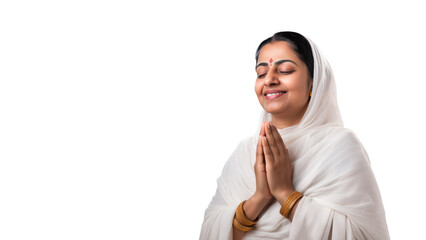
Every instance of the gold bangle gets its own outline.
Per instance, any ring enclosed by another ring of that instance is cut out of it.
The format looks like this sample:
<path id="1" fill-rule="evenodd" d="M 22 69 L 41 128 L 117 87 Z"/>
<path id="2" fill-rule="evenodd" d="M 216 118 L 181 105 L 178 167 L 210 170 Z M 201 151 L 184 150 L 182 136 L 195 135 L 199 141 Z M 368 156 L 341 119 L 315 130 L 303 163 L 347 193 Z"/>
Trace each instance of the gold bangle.
<path id="1" fill-rule="evenodd" d="M 294 206 L 297 201 L 303 196 L 302 194 L 298 192 L 294 192 L 294 193 L 291 197 L 291 198 L 289 197 L 286 202 L 283 214 L 284 217 L 288 218 L 288 216 L 291 210 Z"/>
<path id="2" fill-rule="evenodd" d="M 287 218 L 289 213 L 294 205 L 295 202 L 302 196 L 303 196 L 302 194 L 296 191 L 295 190 L 287 200 L 286 200 L 283 213 L 282 214 L 283 216 Z"/>
<path id="3" fill-rule="evenodd" d="M 301 194 L 299 195 L 293 200 L 284 213 L 286 218 L 288 218 L 288 216 L 289 216 L 292 209 L 299 199 L 303 197 L 303 195 Z"/>
<path id="4" fill-rule="evenodd" d="M 285 209 L 288 208 L 289 205 L 291 201 L 296 195 L 297 194 L 295 190 L 284 202 L 280 210 L 280 214 L 284 216 Z"/>
<path id="5" fill-rule="evenodd" d="M 233 226 L 237 229 L 244 232 L 247 232 L 255 228 L 253 227 L 255 226 L 250 227 L 242 225 L 236 218 L 234 214 L 233 222 Z"/>
<path id="6" fill-rule="evenodd" d="M 236 220 L 243 225 L 247 227 L 251 227 L 255 225 L 257 222 L 258 221 L 257 218 L 253 221 L 252 221 L 249 219 L 247 217 L 244 211 L 243 206 L 243 204 L 247 201 L 242 201 L 237 208 L 235 216 Z"/>
<path id="7" fill-rule="evenodd" d="M 300 192 L 294 191 L 287 199 L 282 206 L 280 210 L 280 214 L 284 216 L 286 218 L 288 218 L 288 216 L 291 210 L 294 206 L 297 201 L 303 196 Z"/>

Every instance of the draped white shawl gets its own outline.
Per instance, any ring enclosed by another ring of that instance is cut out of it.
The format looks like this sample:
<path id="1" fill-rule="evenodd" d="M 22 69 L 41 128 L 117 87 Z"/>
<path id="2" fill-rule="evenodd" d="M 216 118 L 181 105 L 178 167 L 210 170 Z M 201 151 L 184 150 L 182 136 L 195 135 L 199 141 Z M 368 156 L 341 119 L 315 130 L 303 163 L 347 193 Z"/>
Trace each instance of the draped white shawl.
<path id="1" fill-rule="evenodd" d="M 312 96 L 308 108 L 299 124 L 279 130 L 289 152 L 293 167 L 293 182 L 295 189 L 304 194 L 298 205 L 292 222 L 280 215 L 280 205 L 276 200 L 262 213 L 254 230 L 246 233 L 244 239 L 300 239 L 304 240 L 323 239 L 389 239 L 384 209 L 376 180 L 370 166 L 369 158 L 362 144 L 351 130 L 344 128 L 336 98 L 336 90 L 333 73 L 327 61 L 313 42 L 308 39 L 311 45 L 314 59 L 314 72 Z M 260 119 L 257 131 L 254 135 L 241 141 L 224 166 L 221 176 L 217 180 L 218 188 L 206 211 L 199 239 L 218 239 L 223 240 L 232 239 L 232 221 L 236 208 L 240 202 L 251 197 L 256 190 L 254 168 L 256 157 L 255 151 L 262 122 L 270 120 L 271 115 L 263 110 Z"/>

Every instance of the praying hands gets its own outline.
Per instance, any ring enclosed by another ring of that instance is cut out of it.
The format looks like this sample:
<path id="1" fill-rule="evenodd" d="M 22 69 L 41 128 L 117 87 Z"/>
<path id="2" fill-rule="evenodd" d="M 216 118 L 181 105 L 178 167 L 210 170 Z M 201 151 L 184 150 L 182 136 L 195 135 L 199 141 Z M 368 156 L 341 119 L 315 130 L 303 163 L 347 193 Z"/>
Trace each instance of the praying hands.
<path id="1" fill-rule="evenodd" d="M 276 127 L 271 124 L 271 122 L 266 122 L 262 124 L 256 151 L 256 161 L 254 167 L 256 182 L 256 190 L 252 197 L 245 202 L 243 206 L 244 211 L 248 218 L 252 220 L 255 220 L 261 212 L 268 204 L 273 199 L 275 199 L 282 205 L 294 190 L 292 179 L 293 170 L 290 160 L 288 151 Z M 289 218 L 291 221 L 298 203 L 296 203 L 289 215 Z"/>
<path id="2" fill-rule="evenodd" d="M 269 202 L 273 199 L 277 199 L 281 206 L 294 191 L 292 180 L 293 169 L 290 160 L 288 151 L 276 127 L 270 122 L 266 122 L 262 124 L 256 151 L 256 161 L 254 167 L 256 182 L 256 190 L 252 197 L 243 204 L 243 210 L 248 219 L 253 221 L 257 219 L 262 210 L 266 208 Z M 244 232 L 238 231 L 233 231 L 233 239 L 242 239 Z M 297 202 L 287 217 L 292 220 L 298 204 Z"/>
<path id="3" fill-rule="evenodd" d="M 257 148 L 256 153 L 255 173 L 256 177 L 256 192 L 262 196 L 267 197 L 273 196 L 282 205 L 286 199 L 290 196 L 294 189 L 292 182 L 292 175 L 293 171 L 288 151 L 276 127 L 270 122 L 262 123 L 261 131 Z"/>

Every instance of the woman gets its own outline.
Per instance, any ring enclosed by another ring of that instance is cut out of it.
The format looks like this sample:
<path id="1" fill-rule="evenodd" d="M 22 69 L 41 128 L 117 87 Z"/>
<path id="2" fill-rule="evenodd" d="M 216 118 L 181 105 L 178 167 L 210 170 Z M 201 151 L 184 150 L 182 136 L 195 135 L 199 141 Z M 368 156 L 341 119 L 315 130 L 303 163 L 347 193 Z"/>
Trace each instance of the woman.
<path id="1" fill-rule="evenodd" d="M 261 42 L 256 53 L 256 74 L 255 92 L 263 109 L 258 129 L 255 135 L 241 141 L 226 163 L 220 176 L 217 181 L 218 187 L 216 193 L 206 211 L 201 231 L 200 239 L 309 239 L 389 239 L 388 231 L 381 196 L 366 151 L 356 136 L 351 130 L 344 128 L 337 103 L 334 76 L 328 63 L 314 43 L 296 32 L 280 32 Z"/>

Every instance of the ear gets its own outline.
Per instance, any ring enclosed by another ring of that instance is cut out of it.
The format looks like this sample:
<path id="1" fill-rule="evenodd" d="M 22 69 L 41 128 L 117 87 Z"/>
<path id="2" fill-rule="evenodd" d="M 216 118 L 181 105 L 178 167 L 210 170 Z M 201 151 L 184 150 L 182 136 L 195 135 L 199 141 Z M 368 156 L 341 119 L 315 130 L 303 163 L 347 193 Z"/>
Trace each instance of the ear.
<path id="1" fill-rule="evenodd" d="M 307 93 L 309 97 L 309 100 L 311 98 L 311 94 L 313 89 L 313 82 L 310 78 L 308 86 L 308 92 Z"/>
<path id="2" fill-rule="evenodd" d="M 310 78 L 309 77 L 308 84 L 308 93 L 312 91 L 313 89 L 313 80 Z"/>

